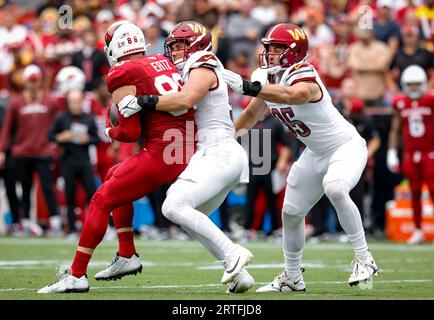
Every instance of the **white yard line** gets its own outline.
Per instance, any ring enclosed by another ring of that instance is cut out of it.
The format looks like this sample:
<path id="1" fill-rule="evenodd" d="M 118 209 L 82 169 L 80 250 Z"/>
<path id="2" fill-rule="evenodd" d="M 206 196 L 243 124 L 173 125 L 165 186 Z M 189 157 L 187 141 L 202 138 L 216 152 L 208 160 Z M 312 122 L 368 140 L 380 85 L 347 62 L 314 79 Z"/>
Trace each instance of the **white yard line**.
<path id="1" fill-rule="evenodd" d="M 183 285 L 166 285 L 144 286 L 91 286 L 91 290 L 108 289 L 161 289 L 194 288 L 220 287 L 224 286 L 221 284 L 207 284 L 191 285 L 185 284 Z M 406 280 L 374 280 L 375 284 L 392 284 L 415 283 L 431 283 L 434 281 L 431 279 L 415 279 L 411 280 L 410 279 Z M 0 288 L 0 292 L 5 292 L 28 291 L 35 291 L 38 289 L 32 288 Z M 347 284 L 347 281 L 309 281 L 305 283 L 308 285 L 311 284 Z M 255 284 L 260 285 L 266 284 L 269 282 L 258 282 Z"/>
<path id="2" fill-rule="evenodd" d="M 70 245 L 75 248 L 77 242 L 73 242 L 63 239 L 33 238 L 0 238 L 0 245 L 24 245 L 29 246 L 52 245 Z M 180 241 L 170 240 L 166 241 L 146 240 L 135 239 L 136 246 L 140 248 L 156 248 L 164 250 L 174 248 L 184 249 L 187 250 L 194 247 L 200 247 L 200 244 L 195 241 Z M 367 241 L 371 250 L 381 250 L 404 251 L 410 250 L 419 252 L 434 251 L 434 244 L 428 244 L 417 246 L 412 246 L 400 243 L 370 243 Z M 348 243 L 344 244 L 334 243 L 321 243 L 317 244 L 306 244 L 305 250 L 351 250 L 351 245 Z M 248 243 L 242 244 L 253 250 L 256 248 L 265 248 L 269 249 L 273 247 L 277 250 L 281 250 L 281 246 L 280 243 L 267 242 L 250 242 Z M 117 247 L 117 241 L 102 241 L 101 248 Z"/>

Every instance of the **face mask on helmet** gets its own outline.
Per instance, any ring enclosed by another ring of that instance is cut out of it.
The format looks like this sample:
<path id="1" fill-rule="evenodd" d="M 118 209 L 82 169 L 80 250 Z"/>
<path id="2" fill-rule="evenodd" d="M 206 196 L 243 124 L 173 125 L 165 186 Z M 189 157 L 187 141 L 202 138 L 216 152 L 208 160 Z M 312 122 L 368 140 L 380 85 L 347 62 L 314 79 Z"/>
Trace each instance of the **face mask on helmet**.
<path id="1" fill-rule="evenodd" d="M 403 85 L 403 90 L 408 97 L 413 100 L 418 99 L 423 96 L 426 90 L 426 83 L 408 83 Z"/>
<path id="2" fill-rule="evenodd" d="M 401 85 L 404 92 L 410 99 L 418 99 L 425 94 L 427 86 L 427 76 L 425 72 L 421 67 L 416 65 L 413 65 L 406 68 L 403 72 L 401 78 Z"/>
<path id="3" fill-rule="evenodd" d="M 181 22 L 174 27 L 165 41 L 165 54 L 176 66 L 180 71 L 184 66 L 186 61 L 190 56 L 192 54 L 199 51 L 212 51 L 212 39 L 211 35 L 204 26 L 196 22 L 190 21 L 186 22 Z"/>
<path id="4" fill-rule="evenodd" d="M 265 36 L 262 40 L 265 49 L 264 52 L 259 55 L 259 67 L 267 70 L 269 74 L 275 74 L 282 70 L 288 69 L 288 68 L 297 63 L 305 61 L 307 55 L 308 45 L 308 40 L 306 35 L 303 30 L 294 24 L 284 23 L 273 26 L 270 28 Z"/>
<path id="5" fill-rule="evenodd" d="M 176 40 L 169 42 L 165 42 L 164 49 L 165 47 L 165 53 L 164 55 L 168 58 L 174 63 L 178 70 L 182 70 L 184 66 L 186 61 L 191 53 L 189 49 L 189 44 L 186 39 L 176 39 Z"/>

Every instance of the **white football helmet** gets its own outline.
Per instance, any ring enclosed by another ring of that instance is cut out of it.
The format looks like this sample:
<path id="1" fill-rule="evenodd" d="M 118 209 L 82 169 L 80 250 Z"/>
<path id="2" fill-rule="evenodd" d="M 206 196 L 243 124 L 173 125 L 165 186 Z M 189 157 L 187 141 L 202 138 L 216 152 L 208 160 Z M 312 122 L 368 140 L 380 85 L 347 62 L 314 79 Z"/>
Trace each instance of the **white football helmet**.
<path id="1" fill-rule="evenodd" d="M 410 65 L 402 72 L 401 79 L 401 86 L 404 92 L 409 98 L 413 99 L 417 99 L 421 97 L 425 93 L 427 86 L 427 75 L 423 68 L 417 65 Z M 418 88 L 414 89 L 409 86 L 412 84 L 419 84 Z"/>
<path id="2" fill-rule="evenodd" d="M 141 52 L 145 53 L 147 47 L 143 31 L 136 25 L 130 21 L 126 20 L 122 20 L 114 23 L 109 27 L 105 35 L 104 48 L 105 53 L 111 67 L 115 65 L 120 57 L 135 53 Z"/>
<path id="3" fill-rule="evenodd" d="M 85 87 L 86 79 L 85 75 L 83 71 L 77 67 L 73 66 L 66 66 L 61 69 L 57 74 L 55 80 L 55 87 L 58 92 L 65 94 L 72 90 L 78 90 L 83 91 Z"/>

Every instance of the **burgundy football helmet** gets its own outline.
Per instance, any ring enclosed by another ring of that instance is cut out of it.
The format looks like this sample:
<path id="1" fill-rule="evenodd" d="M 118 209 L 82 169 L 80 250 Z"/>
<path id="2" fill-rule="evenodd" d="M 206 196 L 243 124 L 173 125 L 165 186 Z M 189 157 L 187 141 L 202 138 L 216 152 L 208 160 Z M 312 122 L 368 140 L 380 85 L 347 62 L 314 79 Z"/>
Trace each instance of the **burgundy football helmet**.
<path id="1" fill-rule="evenodd" d="M 180 61 L 173 61 L 176 66 L 180 69 L 182 68 L 185 62 L 192 53 L 199 51 L 212 51 L 212 37 L 209 31 L 201 24 L 197 22 L 191 21 L 184 21 L 186 22 L 181 22 L 174 26 L 169 35 L 165 41 L 165 54 L 169 59 L 173 60 L 172 52 L 174 51 L 172 47 L 174 43 L 180 41 L 184 41 L 186 45 L 184 51 L 184 56 L 182 60 L 178 59 Z"/>
<path id="2" fill-rule="evenodd" d="M 306 58 L 308 47 L 308 39 L 306 34 L 301 28 L 294 24 L 287 23 L 283 23 L 274 26 L 269 29 L 265 36 L 261 41 L 265 48 L 265 51 L 259 55 L 260 62 L 259 64 L 261 68 L 268 69 L 273 69 L 271 73 L 276 73 L 281 70 L 287 69 L 294 64 L 300 62 Z M 275 54 L 270 53 L 269 50 L 271 44 L 277 44 L 284 45 L 286 48 L 283 53 L 279 54 L 279 66 L 270 66 L 269 63 L 270 56 Z"/>

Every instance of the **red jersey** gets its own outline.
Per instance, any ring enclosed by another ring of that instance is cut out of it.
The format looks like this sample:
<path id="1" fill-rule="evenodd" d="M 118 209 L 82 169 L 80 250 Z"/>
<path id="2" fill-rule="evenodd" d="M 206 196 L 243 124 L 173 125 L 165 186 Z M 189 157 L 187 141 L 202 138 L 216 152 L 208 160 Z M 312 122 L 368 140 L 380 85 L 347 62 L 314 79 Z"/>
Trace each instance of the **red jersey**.
<path id="1" fill-rule="evenodd" d="M 133 85 L 137 88 L 136 96 L 143 95 L 162 95 L 176 92 L 181 90 L 181 78 L 175 66 L 169 59 L 162 55 L 148 55 L 143 57 L 118 63 L 110 69 L 107 79 L 107 86 L 110 93 L 120 87 L 129 85 Z M 194 121 L 194 110 L 191 108 L 181 115 L 175 116 L 167 112 L 163 112 L 144 110 L 143 123 L 141 124 L 140 114 L 138 113 L 128 118 L 124 118 L 119 114 L 120 125 L 115 128 L 110 129 L 109 134 L 114 140 L 125 141 L 122 138 L 128 137 L 125 142 L 135 140 L 133 139 L 128 139 L 132 136 L 138 140 L 137 133 L 142 132 L 142 124 L 146 148 L 152 146 L 162 150 L 168 145 L 174 143 L 172 134 L 174 129 L 182 134 L 182 142 L 186 141 L 186 121 Z M 169 136 L 164 138 L 165 134 Z"/>
<path id="2" fill-rule="evenodd" d="M 47 95 L 42 96 L 41 101 L 27 102 L 23 95 L 19 95 L 12 101 L 10 106 L 7 111 L 5 119 L 1 129 L 0 146 L 0 151 L 5 152 L 11 147 L 13 157 L 36 157 L 51 156 L 53 153 L 53 149 L 50 144 L 48 137 L 48 133 L 57 114 L 57 110 L 54 99 Z"/>
<path id="3" fill-rule="evenodd" d="M 393 103 L 393 108 L 399 112 L 401 119 L 401 124 L 403 137 L 404 151 L 425 151 L 434 150 L 434 95 L 430 94 L 426 94 L 417 100 L 412 100 L 406 96 L 402 96 L 395 99 Z"/>

